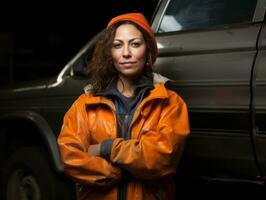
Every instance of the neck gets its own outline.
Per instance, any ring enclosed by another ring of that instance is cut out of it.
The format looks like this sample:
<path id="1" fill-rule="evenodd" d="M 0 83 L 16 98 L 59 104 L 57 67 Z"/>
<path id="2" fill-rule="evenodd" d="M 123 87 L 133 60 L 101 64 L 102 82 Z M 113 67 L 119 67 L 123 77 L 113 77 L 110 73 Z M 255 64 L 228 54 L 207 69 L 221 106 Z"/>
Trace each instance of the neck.
<path id="1" fill-rule="evenodd" d="M 119 77 L 118 81 L 117 82 L 117 87 L 118 89 L 124 96 L 129 97 L 133 96 L 134 94 L 134 92 L 137 86 L 136 83 L 137 79 L 130 79 L 122 77 Z"/>

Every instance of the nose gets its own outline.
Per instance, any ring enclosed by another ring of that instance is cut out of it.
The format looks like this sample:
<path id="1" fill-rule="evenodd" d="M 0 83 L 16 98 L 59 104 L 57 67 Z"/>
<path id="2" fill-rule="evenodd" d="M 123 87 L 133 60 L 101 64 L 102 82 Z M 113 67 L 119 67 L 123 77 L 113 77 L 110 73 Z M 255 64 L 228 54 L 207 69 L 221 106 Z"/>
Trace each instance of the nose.
<path id="1" fill-rule="evenodd" d="M 128 58 L 131 57 L 131 51 L 129 45 L 125 45 L 123 49 L 123 56 L 124 58 Z"/>

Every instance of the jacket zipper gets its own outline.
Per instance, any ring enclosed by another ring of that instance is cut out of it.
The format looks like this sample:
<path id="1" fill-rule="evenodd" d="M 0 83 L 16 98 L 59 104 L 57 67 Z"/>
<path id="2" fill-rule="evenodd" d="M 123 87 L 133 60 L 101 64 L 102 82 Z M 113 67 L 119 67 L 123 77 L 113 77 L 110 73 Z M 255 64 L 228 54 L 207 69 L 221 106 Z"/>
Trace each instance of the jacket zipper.
<path id="1" fill-rule="evenodd" d="M 123 177 L 121 181 L 118 185 L 117 200 L 126 200 L 127 185 L 125 181 L 123 181 Z M 117 132 L 117 124 L 116 109 L 114 105 L 112 104 L 110 103 L 112 102 L 106 101 L 104 100 L 102 103 L 108 106 L 111 110 L 113 114 L 115 121 L 115 129 Z M 116 137 L 118 137 L 118 133 L 116 133 Z"/>

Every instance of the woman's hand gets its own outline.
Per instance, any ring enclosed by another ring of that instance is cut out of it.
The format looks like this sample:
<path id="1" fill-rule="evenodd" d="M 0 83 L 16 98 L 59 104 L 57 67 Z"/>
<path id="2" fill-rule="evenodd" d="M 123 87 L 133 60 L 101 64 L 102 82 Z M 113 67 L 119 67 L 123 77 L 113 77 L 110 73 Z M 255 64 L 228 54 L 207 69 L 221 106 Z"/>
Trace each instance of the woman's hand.
<path id="1" fill-rule="evenodd" d="M 89 146 L 88 150 L 88 154 L 91 156 L 100 156 L 100 144 L 93 144 Z"/>

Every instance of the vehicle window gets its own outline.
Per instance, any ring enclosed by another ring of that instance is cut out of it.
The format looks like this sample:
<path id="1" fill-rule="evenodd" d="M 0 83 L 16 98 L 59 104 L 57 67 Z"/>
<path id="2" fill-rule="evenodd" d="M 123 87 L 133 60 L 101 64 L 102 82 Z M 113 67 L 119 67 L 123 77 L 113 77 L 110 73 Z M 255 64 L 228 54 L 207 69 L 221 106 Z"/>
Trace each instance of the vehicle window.
<path id="1" fill-rule="evenodd" d="M 72 67 L 71 74 L 75 76 L 86 77 L 90 74 L 89 73 L 88 65 L 91 60 L 93 54 L 94 48 L 94 46 L 91 46 L 87 51 L 82 54 L 73 64 Z"/>
<path id="2" fill-rule="evenodd" d="M 242 23 L 251 22 L 253 17 L 254 12 L 257 0 L 171 0 L 162 19 L 159 29 L 159 32 L 168 32 L 184 30 L 199 29 L 203 29 L 211 27 L 215 27 L 229 25 L 238 23 Z"/>

